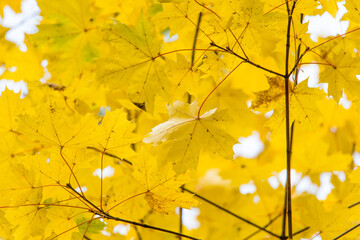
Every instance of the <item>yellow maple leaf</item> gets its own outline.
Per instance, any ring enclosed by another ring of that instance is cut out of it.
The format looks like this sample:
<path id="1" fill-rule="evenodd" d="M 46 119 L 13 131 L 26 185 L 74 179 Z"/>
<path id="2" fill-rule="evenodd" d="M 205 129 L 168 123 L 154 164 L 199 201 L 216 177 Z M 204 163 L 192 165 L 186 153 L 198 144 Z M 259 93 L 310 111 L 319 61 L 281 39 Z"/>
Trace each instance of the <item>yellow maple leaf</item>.
<path id="1" fill-rule="evenodd" d="M 27 115 L 21 116 L 21 124 L 25 135 L 37 140 L 45 144 L 61 149 L 69 147 L 72 148 L 86 147 L 87 143 L 99 133 L 95 131 L 96 129 L 97 123 L 96 119 L 89 114 L 83 117 L 80 116 L 75 113 L 73 116 L 68 116 L 65 109 L 49 104 L 45 104 L 39 107 L 41 114 L 37 118 Z"/>
<path id="2" fill-rule="evenodd" d="M 21 134 L 17 132 L 18 124 L 18 115 L 23 112 L 26 111 L 32 112 L 30 108 L 30 104 L 28 99 L 20 99 L 20 93 L 15 93 L 7 88 L 0 96 L 0 133 L 3 138 L 6 134 L 11 132 L 17 134 Z"/>
<path id="3" fill-rule="evenodd" d="M 351 214 L 349 209 L 345 208 L 332 209 L 332 211 L 326 210 L 323 205 L 323 203 L 318 201 L 313 195 L 305 195 L 295 200 L 295 204 L 294 209 L 300 212 L 300 221 L 305 225 L 310 227 L 310 232 L 306 232 L 309 237 L 313 234 L 319 235 L 324 239 L 332 239 L 336 236 L 343 232 L 351 226 L 346 220 L 349 216 Z M 308 209 L 308 211 L 304 211 L 303 209 Z"/>
<path id="4" fill-rule="evenodd" d="M 322 7 L 321 12 L 327 11 L 329 13 L 334 17 L 336 17 L 336 15 L 339 9 L 337 3 L 340 1 L 336 0 L 318 0 L 320 3 Z"/>
<path id="5" fill-rule="evenodd" d="M 98 63 L 99 68 L 98 73 L 98 79 L 108 84 L 113 88 L 117 88 L 121 87 L 126 89 L 131 100 L 137 103 L 145 103 L 146 109 L 152 112 L 154 107 L 155 96 L 159 95 L 167 99 L 169 98 L 170 83 L 165 74 L 163 66 L 164 63 L 160 56 L 161 42 L 156 35 L 152 23 L 143 15 L 141 14 L 135 27 L 129 27 L 115 20 L 113 24 L 107 25 L 103 30 L 106 36 L 105 41 L 109 43 L 114 47 L 115 51 L 113 55 L 99 60 Z M 125 59 L 124 56 L 130 56 Z"/>
<path id="6" fill-rule="evenodd" d="M 87 64 L 91 63 L 93 59 L 99 55 L 100 39 L 98 28 L 97 16 L 98 12 L 92 5 L 92 1 L 88 0 L 71 0 L 50 2 L 45 0 L 40 0 L 38 3 L 44 19 L 39 26 L 39 32 L 31 37 L 34 45 L 44 52 L 46 57 L 49 61 L 49 69 L 52 74 L 53 81 L 62 84 L 67 84 L 72 81 L 72 77 L 83 71 Z"/>
<path id="7" fill-rule="evenodd" d="M 320 74 L 319 78 L 321 83 L 328 83 L 328 89 L 329 95 L 333 96 L 336 102 L 338 102 L 342 96 L 343 88 L 345 92 L 357 96 L 360 89 L 360 81 L 355 76 L 360 73 L 359 69 L 360 65 L 359 57 L 354 57 L 351 52 L 345 51 L 341 51 L 337 54 L 335 53 L 330 61 L 333 65 L 326 65 L 324 70 Z"/>
<path id="8" fill-rule="evenodd" d="M 319 114 L 316 104 L 316 102 L 325 97 L 325 95 L 321 90 L 308 87 L 308 81 L 306 80 L 295 86 L 289 83 L 289 95 L 290 117 L 290 122 L 296 121 L 300 123 L 304 126 L 315 126 L 318 120 Z M 285 79 L 278 77 L 268 77 L 268 81 L 270 86 L 269 90 L 262 91 L 255 93 L 256 99 L 252 102 L 251 109 L 263 112 L 267 112 L 274 109 L 274 113 L 269 120 L 268 125 L 275 129 L 277 129 L 282 126 L 285 121 Z"/>
<path id="9" fill-rule="evenodd" d="M 229 119 L 225 110 L 218 111 L 216 108 L 209 111 L 199 116 L 199 108 L 195 100 L 192 104 L 188 104 L 178 101 L 168 106 L 169 116 L 169 120 L 153 128 L 149 136 L 142 140 L 146 143 L 152 143 L 155 145 L 167 141 L 167 143 L 171 142 L 171 146 L 166 158 L 174 163 L 176 172 L 184 172 L 189 168 L 196 168 L 197 166 L 198 159 L 200 148 L 216 153 L 231 159 L 233 154 L 232 147 L 237 141 L 228 133 L 224 129 L 225 122 L 229 120 Z"/>
<path id="10" fill-rule="evenodd" d="M 134 138 L 132 133 L 135 127 L 133 123 L 129 122 L 125 112 L 120 110 L 114 110 L 106 113 L 104 118 L 102 120 L 98 130 L 95 130 L 98 132 L 97 137 L 90 140 L 87 147 L 96 151 L 103 154 L 105 153 L 108 154 L 123 158 L 133 154 L 135 152 L 131 149 L 130 144 L 137 141 Z"/>
<path id="11" fill-rule="evenodd" d="M 348 11 L 348 12 L 345 16 L 345 18 L 349 19 L 352 22 L 356 24 L 360 24 L 360 2 L 356 0 L 347 0 L 345 4 L 346 8 Z"/>
<path id="12" fill-rule="evenodd" d="M 184 174 L 178 175 L 173 171 L 170 163 L 159 170 L 157 165 L 157 161 L 155 157 L 144 151 L 141 152 L 134 163 L 134 167 L 133 178 L 140 184 L 141 188 L 145 193 L 145 198 L 151 208 L 157 212 L 166 213 L 173 211 L 175 207 L 181 207 L 188 208 L 197 205 L 197 201 L 188 193 L 183 193 L 180 188 L 187 180 L 187 176 Z"/>

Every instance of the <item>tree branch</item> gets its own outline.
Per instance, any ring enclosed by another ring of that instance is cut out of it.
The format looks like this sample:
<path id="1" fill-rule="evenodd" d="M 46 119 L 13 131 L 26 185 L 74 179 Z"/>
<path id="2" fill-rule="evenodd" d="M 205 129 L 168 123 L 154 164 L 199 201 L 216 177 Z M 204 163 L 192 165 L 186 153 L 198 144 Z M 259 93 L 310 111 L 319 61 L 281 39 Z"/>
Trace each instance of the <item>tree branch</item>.
<path id="1" fill-rule="evenodd" d="M 262 231 L 266 232 L 271 235 L 280 239 L 282 238 L 278 235 L 250 221 L 236 214 L 209 200 L 184 187 L 182 187 L 183 190 L 194 195 L 196 197 L 225 212 L 255 227 Z"/>
<path id="2" fill-rule="evenodd" d="M 333 239 L 334 240 L 340 239 L 342 237 L 355 229 L 360 226 L 360 223 L 358 224 L 344 232 L 338 236 Z"/>
<path id="3" fill-rule="evenodd" d="M 359 202 L 357 202 L 353 204 L 352 204 L 349 206 L 347 207 L 350 208 L 354 207 L 360 204 L 360 200 Z"/>
<path id="4" fill-rule="evenodd" d="M 309 229 L 310 229 L 309 225 L 308 227 L 306 227 L 294 233 L 293 236 L 297 235 Z"/>
<path id="5" fill-rule="evenodd" d="M 94 148 L 96 147 L 87 146 L 87 149 L 91 149 L 100 153 L 102 153 L 107 156 L 118 159 L 119 160 L 122 162 L 124 162 L 130 165 L 132 165 L 132 161 L 131 163 L 130 161 L 123 158 L 121 158 L 117 156 L 110 153 L 105 152 L 100 150 L 101 149 Z"/>
<path id="6" fill-rule="evenodd" d="M 198 18 L 198 20 L 196 29 L 194 38 L 193 43 L 192 49 L 193 49 L 191 57 L 191 67 L 193 67 L 194 63 L 195 55 L 195 51 L 197 40 L 198 35 L 199 31 L 199 29 L 202 17 L 202 12 L 200 12 Z"/>
<path id="7" fill-rule="evenodd" d="M 269 226 L 282 215 L 281 214 L 277 215 L 275 218 L 271 219 L 266 225 L 265 224 L 263 228 L 265 228 Z M 247 240 L 251 238 L 257 234 L 261 232 L 261 231 L 259 228 L 258 230 L 249 235 L 248 237 L 244 238 L 244 240 Z"/>
<path id="8" fill-rule="evenodd" d="M 219 46 L 216 44 L 212 42 L 209 44 L 218 48 L 235 56 L 241 59 L 247 63 L 248 63 L 260 69 L 264 70 L 268 72 L 279 76 L 284 78 L 286 76 L 282 74 L 269 69 L 262 66 L 253 62 L 247 58 L 241 56 L 236 53 L 232 50 L 228 48 L 224 48 Z"/>
<path id="9" fill-rule="evenodd" d="M 294 2 L 290 11 L 289 1 L 286 4 L 288 15 L 287 31 L 286 40 L 285 63 L 285 73 L 284 77 L 285 81 L 285 97 L 286 119 L 286 169 L 287 175 L 285 195 L 287 200 L 284 209 L 286 209 L 287 214 L 288 226 L 288 231 L 289 239 L 291 240 L 293 239 L 292 228 L 292 220 L 291 197 L 291 145 L 291 140 L 292 136 L 290 136 L 290 114 L 289 91 L 289 66 L 290 44 L 290 35 L 292 19 L 292 15 L 295 8 L 296 2 Z M 285 231 L 283 228 L 283 236 Z M 293 124 L 292 127 L 293 130 Z"/>
<path id="10" fill-rule="evenodd" d="M 196 238 L 183 234 L 169 230 L 153 226 L 137 222 L 124 219 L 113 216 L 103 211 L 97 212 L 98 211 L 93 211 L 93 213 L 95 213 L 100 216 L 106 219 L 118 221 L 128 223 L 132 225 L 150 229 L 171 234 L 189 239 L 196 240 L 201 240 L 197 238 Z"/>
<path id="11" fill-rule="evenodd" d="M 183 237 L 188 239 L 197 240 L 201 240 L 197 238 L 196 238 L 183 234 L 169 230 L 149 225 L 137 222 L 124 219 L 113 216 L 98 207 L 85 197 L 80 194 L 69 184 L 65 186 L 70 189 L 76 193 L 78 195 L 85 201 L 91 205 L 94 209 L 88 209 L 89 211 L 90 212 L 98 215 L 106 219 L 118 221 L 128 223 L 132 225 L 141 227 L 155 230 Z"/>

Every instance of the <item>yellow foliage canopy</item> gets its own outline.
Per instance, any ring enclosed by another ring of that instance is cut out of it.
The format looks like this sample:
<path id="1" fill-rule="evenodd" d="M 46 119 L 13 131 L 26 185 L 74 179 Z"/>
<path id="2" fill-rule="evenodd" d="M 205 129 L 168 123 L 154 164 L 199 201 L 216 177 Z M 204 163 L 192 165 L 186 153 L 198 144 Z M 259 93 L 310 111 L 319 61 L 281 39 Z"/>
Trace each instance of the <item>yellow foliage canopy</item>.
<path id="1" fill-rule="evenodd" d="M 359 239 L 360 213 L 360 174 L 359 170 L 360 132 L 360 82 L 356 76 L 360 74 L 359 55 L 359 1 L 347 0 L 344 6 L 348 11 L 342 18 L 349 21 L 349 28 L 345 34 L 323 38 L 316 42 L 312 42 L 304 16 L 328 13 L 335 17 L 342 2 L 335 0 L 140 0 L 74 0 L 54 1 L 38 0 L 42 18 L 38 33 L 26 36 L 27 52 L 21 52 L 17 46 L 5 39 L 7 28 L 0 25 L 0 52 L 1 78 L 26 82 L 28 92 L 24 98 L 8 89 L 0 89 L 0 238 L 12 240 L 33 239 L 202 239 L 206 240 L 229 239 L 313 239 L 319 236 L 323 239 Z M 319 67 L 319 87 L 300 74 L 307 71 L 304 66 Z M 20 1 L 0 1 L 1 9 L 6 5 L 20 12 Z M 251 154 L 251 159 L 243 152 L 233 152 L 234 143 Z M 325 183 L 335 186 L 324 195 Z M 40 64 L 45 58 L 48 63 L 46 68 Z"/>

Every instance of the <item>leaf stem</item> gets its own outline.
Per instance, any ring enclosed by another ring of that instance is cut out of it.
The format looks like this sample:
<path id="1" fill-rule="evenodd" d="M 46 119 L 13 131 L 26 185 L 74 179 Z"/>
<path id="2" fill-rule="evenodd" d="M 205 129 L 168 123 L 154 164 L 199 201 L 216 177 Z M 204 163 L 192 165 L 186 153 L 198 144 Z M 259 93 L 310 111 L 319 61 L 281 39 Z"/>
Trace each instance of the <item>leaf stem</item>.
<path id="1" fill-rule="evenodd" d="M 244 218 L 217 204 L 200 195 L 199 195 L 192 191 L 184 187 L 182 187 L 183 190 L 206 202 L 215 207 L 237 218 L 248 224 L 253 226 L 271 235 L 280 239 L 282 238 L 278 235 L 252 222 L 251 221 Z"/>
<path id="2" fill-rule="evenodd" d="M 340 37 L 342 37 L 346 35 L 347 34 L 354 32 L 358 30 L 360 30 L 360 27 L 357 28 L 352 30 L 351 30 L 343 34 L 338 35 L 321 43 L 309 49 L 312 50 L 326 43 L 334 40 Z"/>
<path id="3" fill-rule="evenodd" d="M 65 231 L 64 231 L 59 234 L 58 234 L 49 240 L 57 239 L 56 238 L 72 230 L 73 229 L 74 229 L 80 226 L 90 222 L 90 223 L 94 220 L 99 219 L 99 217 L 95 217 L 97 218 L 93 218 L 89 220 L 75 226 L 70 228 Z"/>
<path id="4" fill-rule="evenodd" d="M 245 62 L 246 61 L 241 61 L 238 65 L 233 68 L 224 78 L 224 79 L 221 80 L 213 89 L 206 97 L 203 101 L 199 108 L 197 115 L 197 119 L 201 118 L 200 117 L 200 113 L 203 106 L 208 99 L 217 88 L 232 74 L 241 64 Z"/>
<path id="5" fill-rule="evenodd" d="M 69 163 L 68 163 L 63 155 L 62 150 L 63 150 L 63 146 L 61 146 L 60 149 L 60 155 L 63 160 L 66 164 L 70 170 L 71 174 L 73 175 L 76 182 L 80 190 L 82 196 L 84 196 L 84 194 L 82 190 L 81 186 L 77 178 L 74 173 L 72 168 L 70 167 Z M 69 183 L 70 185 L 70 182 Z"/>
<path id="6" fill-rule="evenodd" d="M 195 2 L 196 3 L 202 7 L 206 9 L 212 13 L 221 20 L 221 17 L 215 12 L 209 8 L 204 5 L 206 4 L 202 4 L 200 3 L 196 0 L 194 0 Z"/>
<path id="7" fill-rule="evenodd" d="M 116 207 L 125 202 L 136 197 L 147 193 L 148 191 L 144 192 L 139 193 L 127 198 L 116 204 L 107 210 L 107 212 L 109 212 Z"/>

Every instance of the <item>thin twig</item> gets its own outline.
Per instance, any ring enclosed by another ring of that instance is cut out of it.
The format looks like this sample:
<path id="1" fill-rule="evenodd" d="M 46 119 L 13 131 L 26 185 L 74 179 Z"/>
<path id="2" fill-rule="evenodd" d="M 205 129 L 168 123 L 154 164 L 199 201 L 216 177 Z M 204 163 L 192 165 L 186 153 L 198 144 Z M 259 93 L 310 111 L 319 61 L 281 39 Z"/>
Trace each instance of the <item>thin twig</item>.
<path id="1" fill-rule="evenodd" d="M 359 203 L 360 205 L 360 201 L 358 202 L 357 202 L 347 207 L 350 208 L 357 206 Z"/>
<path id="2" fill-rule="evenodd" d="M 294 233 L 293 236 L 297 235 L 309 229 L 310 229 L 309 225 L 308 227 L 306 227 Z"/>
<path id="3" fill-rule="evenodd" d="M 128 223 L 132 225 L 159 231 L 172 234 L 178 236 L 194 240 L 200 240 L 200 239 L 183 234 L 169 230 L 153 226 L 137 222 L 124 219 L 113 216 L 103 211 L 98 212 L 96 211 L 93 212 L 106 219 L 118 221 Z"/>
<path id="4" fill-rule="evenodd" d="M 60 155 L 64 162 L 65 162 L 71 173 L 73 175 L 76 182 L 80 190 L 82 196 L 84 196 L 84 194 L 82 190 L 81 186 L 76 176 L 75 175 L 75 174 L 67 161 L 63 155 L 62 150 L 63 150 L 63 146 L 61 146 L 60 149 Z"/>
<path id="5" fill-rule="evenodd" d="M 299 56 L 294 66 L 290 72 L 287 74 L 291 75 L 295 70 L 298 70 L 298 67 L 301 60 L 304 56 L 310 49 L 308 46 L 303 53 Z M 300 48 L 300 45 L 299 46 Z"/>
<path id="6" fill-rule="evenodd" d="M 181 207 L 179 207 L 179 233 L 182 233 L 183 229 L 183 208 Z M 183 190 L 184 185 L 181 186 L 181 191 L 184 192 L 184 188 Z M 182 239 L 180 235 L 179 238 L 179 240 L 181 240 Z"/>
<path id="7" fill-rule="evenodd" d="M 198 35 L 201 21 L 202 17 L 202 12 L 200 12 L 198 18 L 198 20 L 197 24 L 194 38 L 193 43 L 192 49 L 193 49 L 191 57 L 191 67 L 193 66 L 195 57 L 195 51 L 197 40 Z"/>
<path id="8" fill-rule="evenodd" d="M 288 192 L 286 191 L 287 185 L 287 181 L 285 186 L 284 203 L 283 214 L 282 223 L 282 229 L 281 227 L 282 231 L 281 238 L 282 240 L 286 240 L 287 239 L 286 234 L 286 227 L 287 211 L 287 198 L 288 200 L 287 194 Z"/>
<path id="9" fill-rule="evenodd" d="M 286 76 L 282 74 L 269 69 L 262 66 L 258 64 L 253 62 L 247 58 L 241 56 L 236 53 L 232 50 L 227 48 L 224 48 L 212 42 L 209 44 L 218 48 L 235 56 L 241 59 L 247 63 L 248 63 L 260 69 L 264 70 L 268 72 L 279 76 L 284 78 Z"/>
<path id="10" fill-rule="evenodd" d="M 99 211 L 103 211 L 94 204 L 90 201 L 84 196 L 79 193 L 69 184 L 67 184 L 66 187 L 70 189 L 76 194 L 80 196 L 85 202 L 89 204 L 94 208 Z"/>
<path id="11" fill-rule="evenodd" d="M 333 239 L 334 240 L 340 239 L 342 237 L 355 229 L 360 226 L 360 223 L 358 224 L 344 232 L 338 236 Z"/>
<path id="12" fill-rule="evenodd" d="M 123 158 L 121 158 L 117 156 L 107 152 L 104 152 L 104 155 L 114 158 L 115 158 L 130 165 L 132 165 L 132 161 L 131 163 L 130 161 Z M 101 150 L 94 147 L 88 146 L 86 147 L 89 149 L 91 149 L 100 153 L 103 153 L 103 151 L 101 151 Z"/>
<path id="13" fill-rule="evenodd" d="M 264 226 L 263 228 L 265 228 L 269 226 L 282 215 L 280 214 L 278 215 L 272 219 L 265 225 Z M 259 229 L 257 230 L 244 239 L 245 240 L 247 240 L 251 238 L 257 234 L 261 232 L 261 230 Z"/>
<path id="14" fill-rule="evenodd" d="M 103 162 L 104 154 L 105 150 L 101 153 L 100 166 L 100 208 L 103 209 L 102 203 L 103 197 Z"/>
<path id="15" fill-rule="evenodd" d="M 191 65 L 190 71 L 194 70 L 192 69 L 194 65 L 195 55 L 196 52 L 195 51 L 197 40 L 198 35 L 201 21 L 202 17 L 202 12 L 199 12 L 198 20 L 195 32 L 193 43 L 192 49 L 193 49 L 191 56 Z M 191 98 L 191 94 L 189 93 L 187 93 L 188 97 L 187 101 L 190 105 L 192 99 Z"/>
<path id="16" fill-rule="evenodd" d="M 199 195 L 192 191 L 184 187 L 182 187 L 183 190 L 194 195 L 196 197 L 202 200 L 219 209 L 247 223 L 248 224 L 253 226 L 271 235 L 280 239 L 282 238 L 278 235 L 248 220 L 244 218 L 217 204 L 211 201 L 204 197 Z"/>
<path id="17" fill-rule="evenodd" d="M 286 170 L 287 174 L 285 195 L 287 200 L 284 207 L 287 213 L 288 227 L 288 236 L 290 240 L 294 239 L 293 238 L 292 229 L 292 220 L 291 197 L 291 142 L 290 137 L 291 139 L 290 132 L 290 114 L 289 91 L 289 66 L 290 44 L 290 35 L 292 19 L 292 15 L 295 8 L 296 2 L 294 2 L 290 11 L 289 1 L 286 4 L 288 14 L 287 33 L 286 41 L 285 62 L 285 73 L 284 77 L 285 81 L 285 97 L 286 119 Z M 284 234 L 284 228 L 283 231 Z"/>
<path id="18" fill-rule="evenodd" d="M 179 233 L 182 233 L 183 229 L 183 222 L 182 224 L 183 218 L 183 209 L 181 206 L 179 209 Z M 179 236 L 179 240 L 183 239 L 181 238 L 183 237 Z"/>
<path id="19" fill-rule="evenodd" d="M 93 213 L 102 217 L 103 218 L 111 220 L 123 222 L 128 223 L 132 225 L 155 230 L 159 231 L 164 232 L 178 236 L 182 236 L 182 237 L 194 240 L 201 240 L 197 238 L 196 238 L 186 235 L 169 230 L 149 225 L 137 222 L 124 219 L 113 216 L 98 207 L 85 197 L 80 194 L 69 184 L 65 186 L 70 189 L 82 198 L 85 202 L 89 203 L 93 208 L 94 209 L 88 208 L 89 212 Z"/>

